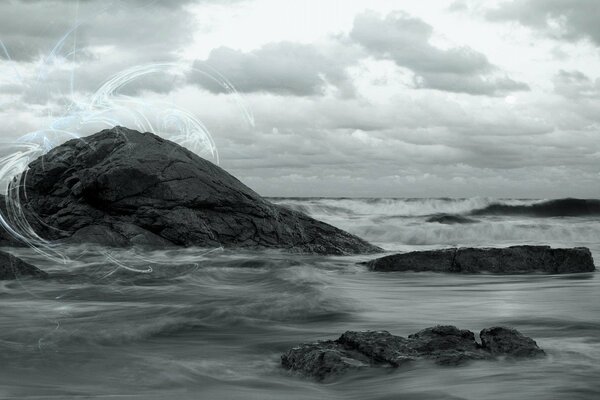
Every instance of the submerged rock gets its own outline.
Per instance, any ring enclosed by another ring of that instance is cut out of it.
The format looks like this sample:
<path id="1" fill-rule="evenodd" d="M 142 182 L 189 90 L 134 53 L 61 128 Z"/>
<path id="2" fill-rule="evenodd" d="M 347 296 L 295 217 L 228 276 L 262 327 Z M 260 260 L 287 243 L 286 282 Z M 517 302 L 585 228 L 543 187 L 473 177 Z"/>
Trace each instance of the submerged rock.
<path id="1" fill-rule="evenodd" d="M 552 248 L 548 246 L 532 246 L 524 245 L 504 248 L 454 248 L 437 250 L 419 251 L 390 255 L 373 260 L 366 263 L 369 268 L 376 271 L 423 271 L 469 273 L 477 273 L 481 272 L 511 274 L 532 273 L 537 272 L 555 274 L 585 272 L 590 272 L 595 270 L 594 262 L 590 250 L 584 247 L 568 248 Z"/>
<path id="2" fill-rule="evenodd" d="M 328 380 L 349 370 L 376 367 L 396 368 L 415 360 L 430 360 L 439 365 L 454 366 L 477 360 L 492 360 L 497 357 L 502 356 L 513 358 L 537 357 L 545 354 L 533 340 L 510 328 L 496 327 L 482 330 L 480 336 L 483 344 L 476 343 L 474 332 L 459 329 L 454 326 L 435 326 L 405 337 L 395 336 L 386 331 L 346 332 L 336 340 L 320 341 L 315 343 L 303 344 L 288 351 L 281 356 L 281 363 L 284 368 L 301 373 L 319 380 Z"/>
<path id="3" fill-rule="evenodd" d="M 9 280 L 16 279 L 20 277 L 31 276 L 42 278 L 46 278 L 48 274 L 34 266 L 8 253 L 0 251 L 0 280 Z"/>
<path id="4" fill-rule="evenodd" d="M 466 217 L 460 215 L 450 214 L 439 214 L 428 218 L 425 222 L 431 222 L 443 224 L 470 224 L 479 222 L 478 220 Z"/>
<path id="5" fill-rule="evenodd" d="M 22 193 L 29 221 L 39 235 L 50 240 L 64 239 L 74 243 L 92 242 L 110 246 L 128 246 L 136 244 L 159 246 L 177 245 L 181 246 L 282 248 L 294 251 L 329 254 L 351 254 L 376 252 L 382 250 L 355 236 L 299 212 L 270 203 L 221 168 L 178 145 L 148 132 L 144 133 L 116 126 L 83 139 L 70 140 L 30 164 L 27 179 L 21 181 L 27 196 Z"/>

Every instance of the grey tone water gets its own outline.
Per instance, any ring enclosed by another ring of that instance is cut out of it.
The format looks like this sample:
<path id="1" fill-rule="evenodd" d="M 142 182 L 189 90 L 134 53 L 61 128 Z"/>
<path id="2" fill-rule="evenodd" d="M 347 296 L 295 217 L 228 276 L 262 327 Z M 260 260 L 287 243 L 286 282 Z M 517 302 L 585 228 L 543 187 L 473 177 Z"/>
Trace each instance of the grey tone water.
<path id="1" fill-rule="evenodd" d="M 110 255 L 128 267 L 144 270 L 152 264 L 152 273 L 137 273 L 113 265 L 94 247 L 64 249 L 69 259 L 65 264 L 50 261 L 28 249 L 13 249 L 14 253 L 55 275 L 48 282 L 31 279 L 0 282 L 0 398 L 270 399 L 600 399 L 600 279 L 597 274 L 508 276 L 419 273 L 375 273 L 355 264 L 373 256 L 343 257 L 302 256 L 273 251 L 258 252 L 218 251 L 206 254 L 206 248 L 147 252 L 138 249 L 112 250 Z M 274 199 L 278 203 L 304 211 L 392 251 L 437 248 L 449 246 L 503 246 L 513 244 L 543 244 L 591 247 L 597 266 L 600 259 L 600 215 L 543 218 L 524 215 L 475 215 L 476 223 L 448 225 L 424 221 L 435 213 L 458 213 L 466 215 L 490 205 L 490 199 Z M 498 324 L 511 326 L 534 338 L 549 355 L 544 360 L 480 362 L 457 368 L 442 368 L 422 362 L 396 370 L 380 370 L 348 375 L 330 384 L 320 384 L 280 369 L 279 358 L 282 352 L 301 342 L 338 337 L 344 330 L 383 329 L 404 336 L 435 324 L 452 324 L 475 331 Z M 535 201 L 509 200 L 502 204 L 529 205 Z"/>

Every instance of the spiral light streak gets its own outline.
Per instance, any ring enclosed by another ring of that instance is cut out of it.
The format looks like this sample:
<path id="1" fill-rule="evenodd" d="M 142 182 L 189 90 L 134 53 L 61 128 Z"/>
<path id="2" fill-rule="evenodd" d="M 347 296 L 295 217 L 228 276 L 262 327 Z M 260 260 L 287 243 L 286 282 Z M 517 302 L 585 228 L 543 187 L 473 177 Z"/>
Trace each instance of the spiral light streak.
<path id="1" fill-rule="evenodd" d="M 0 159 L 0 181 L 8 182 L 4 190 L 6 194 L 4 210 L 0 210 L 0 224 L 16 240 L 24 243 L 42 255 L 57 262 L 65 263 L 69 260 L 64 249 L 65 244 L 58 241 L 49 241 L 39 236 L 29 222 L 34 220 L 49 229 L 57 229 L 43 223 L 39 217 L 24 209 L 27 193 L 26 186 L 28 164 L 69 139 L 79 139 L 89 133 L 120 125 L 143 132 L 148 131 L 180 144 L 197 154 L 218 164 L 219 156 L 214 140 L 205 124 L 192 113 L 171 102 L 161 101 L 150 101 L 120 93 L 122 89 L 146 76 L 162 74 L 183 79 L 191 73 L 201 76 L 219 85 L 235 102 L 242 117 L 250 126 L 254 127 L 254 117 L 241 96 L 226 78 L 207 65 L 192 67 L 179 63 L 157 63 L 137 65 L 119 72 L 108 79 L 87 99 L 76 101 L 74 79 L 76 65 L 74 59 L 77 52 L 75 34 L 83 23 L 79 22 L 64 34 L 47 56 L 41 60 L 34 87 L 39 88 L 48 76 L 50 68 L 59 61 L 71 58 L 72 69 L 69 83 L 70 103 L 65 105 L 65 113 L 50 120 L 47 127 L 25 134 L 11 144 L 17 148 L 14 152 Z M 100 250 L 108 262 L 120 268 L 139 273 L 152 273 L 154 260 L 145 258 L 148 268 L 137 269 L 123 263 L 106 250 Z M 72 36 L 74 48 L 64 55 L 60 53 Z M 8 61 L 12 62 L 8 50 L 0 40 L 0 51 L 4 52 Z M 27 85 L 15 67 L 15 75 L 20 85 Z M 223 248 L 218 247 L 198 255 L 201 256 Z M 55 89 L 54 95 L 63 95 Z"/>

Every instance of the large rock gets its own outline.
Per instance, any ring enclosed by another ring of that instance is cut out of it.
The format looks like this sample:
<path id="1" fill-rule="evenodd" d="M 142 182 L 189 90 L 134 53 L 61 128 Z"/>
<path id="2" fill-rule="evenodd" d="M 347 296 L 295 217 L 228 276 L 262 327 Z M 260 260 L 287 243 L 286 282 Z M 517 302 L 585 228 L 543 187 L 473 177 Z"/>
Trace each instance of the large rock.
<path id="1" fill-rule="evenodd" d="M 590 250 L 584 247 L 568 248 L 552 248 L 548 246 L 532 246 L 524 245 L 504 248 L 453 248 L 447 249 L 410 252 L 385 256 L 365 263 L 369 268 L 376 271 L 422 271 L 472 273 L 486 272 L 491 273 L 516 274 L 537 272 L 555 274 L 585 272 L 590 272 L 595 270 L 594 262 Z"/>
<path id="2" fill-rule="evenodd" d="M 500 356 L 512 358 L 538 357 L 545 354 L 533 340 L 510 328 L 496 327 L 483 330 L 480 335 L 483 344 L 476 343 L 474 332 L 459 329 L 453 326 L 438 326 L 425 329 L 406 338 L 393 335 L 386 331 L 346 332 L 336 340 L 330 340 L 300 345 L 286 352 L 281 358 L 282 367 L 321 380 L 328 380 L 349 370 L 377 367 L 396 368 L 415 360 L 429 360 L 440 365 L 454 366 L 477 360 L 491 360 Z"/>
<path id="3" fill-rule="evenodd" d="M 299 212 L 271 204 L 221 168 L 174 143 L 152 134 L 116 127 L 85 138 L 68 141 L 31 163 L 26 179 L 20 181 L 27 194 L 21 193 L 21 199 L 27 199 L 28 220 L 40 236 L 50 240 L 65 239 L 75 243 L 92 242 L 110 246 L 127 246 L 137 244 L 156 246 L 166 245 L 282 248 L 294 251 L 334 254 L 350 254 L 376 252 L 380 249 L 355 236 Z"/>
<path id="4" fill-rule="evenodd" d="M 46 278 L 48 274 L 34 266 L 8 253 L 0 251 L 0 280 L 10 280 L 22 277 L 31 276 L 41 278 Z"/>

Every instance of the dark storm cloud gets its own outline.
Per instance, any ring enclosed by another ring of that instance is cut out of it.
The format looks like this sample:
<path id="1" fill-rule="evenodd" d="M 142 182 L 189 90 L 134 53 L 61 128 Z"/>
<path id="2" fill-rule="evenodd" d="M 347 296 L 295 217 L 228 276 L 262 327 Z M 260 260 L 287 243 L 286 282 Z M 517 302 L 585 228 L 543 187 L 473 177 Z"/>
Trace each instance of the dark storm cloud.
<path id="1" fill-rule="evenodd" d="M 192 40 L 194 29 L 193 16 L 186 6 L 192 1 L 141 0 L 131 1 L 112 1 L 90 0 L 83 1 L 37 0 L 33 1 L 12 1 L 0 2 L 0 38 L 6 47 L 9 56 L 16 62 L 15 70 L 26 68 L 27 63 L 35 61 L 35 78 L 25 79 L 19 83 L 23 102 L 30 104 L 46 104 L 71 93 L 71 85 L 75 92 L 87 93 L 95 91 L 102 83 L 115 74 L 136 65 L 178 60 L 178 52 Z M 156 74 L 137 80 L 121 89 L 121 93 L 135 95 L 145 91 L 165 93 L 186 82 L 173 76 Z M 1 89 L 11 88 L 17 81 L 4 79 Z M 0 59 L 8 57 L 0 48 Z"/>
<path id="2" fill-rule="evenodd" d="M 486 15 L 488 19 L 498 21 L 516 21 L 525 26 L 540 30 L 553 37 L 572 41 L 586 38 L 600 46 L 600 26 L 597 19 L 600 14 L 600 2 L 596 0 L 520 0 L 501 3 L 498 8 L 488 11 Z"/>
<path id="3" fill-rule="evenodd" d="M 440 49 L 430 44 L 433 28 L 423 21 L 401 12 L 392 13 L 383 18 L 374 12 L 367 12 L 356 16 L 350 37 L 378 58 L 393 60 L 397 65 L 408 68 L 416 74 L 415 81 L 417 87 L 482 95 L 497 95 L 518 90 L 529 90 L 527 84 L 515 81 L 507 77 L 497 77 L 493 74 L 498 69 L 489 62 L 485 55 L 468 47 L 458 47 L 447 49 Z"/>
<path id="4" fill-rule="evenodd" d="M 15 0 L 0 2 L 0 38 L 7 48 L 11 58 L 17 61 L 32 61 L 41 56 L 47 56 L 67 33 L 80 24 L 74 33 L 59 50 L 58 55 L 67 56 L 76 45 L 78 52 L 75 57 L 94 57 L 89 52 L 91 46 L 112 46 L 117 51 L 129 51 L 136 54 L 137 59 L 145 62 L 174 57 L 174 53 L 192 37 L 192 19 L 190 13 L 182 6 L 190 1 L 156 1 L 144 2 L 140 1 L 130 2 L 90 0 L 86 1 L 16 1 Z M 0 57 L 6 58 L 5 54 L 0 51 Z"/>
<path id="5" fill-rule="evenodd" d="M 244 52 L 225 47 L 220 47 L 212 50 L 205 61 L 196 61 L 193 66 L 201 69 L 205 63 L 226 77 L 235 87 L 239 92 L 269 92 L 284 95 L 306 96 L 323 94 L 328 84 L 332 84 L 350 92 L 352 91 L 345 68 L 356 60 L 343 55 L 326 53 L 316 46 L 289 42 L 268 43 L 258 49 L 248 52 Z M 223 88 L 199 74 L 192 74 L 190 80 L 215 93 L 223 92 Z"/>

